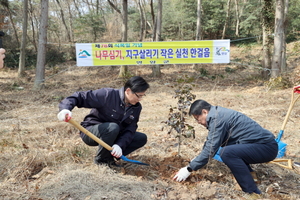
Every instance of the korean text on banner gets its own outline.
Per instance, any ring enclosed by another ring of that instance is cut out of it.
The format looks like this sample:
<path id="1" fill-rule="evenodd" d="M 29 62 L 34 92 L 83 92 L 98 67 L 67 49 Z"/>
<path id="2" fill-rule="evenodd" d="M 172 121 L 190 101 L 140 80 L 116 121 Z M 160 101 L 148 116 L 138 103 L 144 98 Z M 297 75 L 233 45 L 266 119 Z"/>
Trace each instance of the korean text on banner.
<path id="1" fill-rule="evenodd" d="M 201 41 L 182 41 L 160 42 L 132 42 L 110 43 L 76 43 L 76 50 L 77 66 L 90 66 L 135 65 L 145 65 L 168 64 L 183 64 L 206 63 L 230 63 L 230 40 L 203 40 Z"/>

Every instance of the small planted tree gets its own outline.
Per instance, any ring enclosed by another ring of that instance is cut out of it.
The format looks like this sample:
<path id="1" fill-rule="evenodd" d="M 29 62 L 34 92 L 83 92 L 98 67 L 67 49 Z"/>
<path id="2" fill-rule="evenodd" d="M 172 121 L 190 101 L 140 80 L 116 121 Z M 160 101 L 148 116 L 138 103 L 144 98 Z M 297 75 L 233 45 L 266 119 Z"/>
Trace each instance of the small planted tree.
<path id="1" fill-rule="evenodd" d="M 193 86 L 192 82 L 194 81 L 194 78 L 192 78 L 186 75 L 186 76 L 179 77 L 176 81 L 175 85 L 169 87 L 175 88 L 175 94 L 173 97 L 178 100 L 177 102 L 177 106 L 170 106 L 168 118 L 168 120 L 162 122 L 165 123 L 168 128 L 169 126 L 168 134 L 174 133 L 176 138 L 178 139 L 178 154 L 180 157 L 180 146 L 184 138 L 195 138 L 195 131 L 193 126 L 189 125 L 186 121 L 186 119 L 188 115 L 188 110 L 192 102 L 196 97 L 197 96 L 191 93 Z"/>

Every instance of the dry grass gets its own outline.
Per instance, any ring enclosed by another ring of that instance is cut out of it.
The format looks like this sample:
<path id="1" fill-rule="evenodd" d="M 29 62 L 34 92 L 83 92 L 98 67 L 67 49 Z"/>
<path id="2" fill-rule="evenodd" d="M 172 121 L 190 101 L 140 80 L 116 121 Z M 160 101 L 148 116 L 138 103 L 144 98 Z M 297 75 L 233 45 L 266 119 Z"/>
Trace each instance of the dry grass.
<path id="1" fill-rule="evenodd" d="M 213 104 L 231 108 L 243 112 L 277 135 L 280 129 L 288 108 L 291 96 L 291 88 L 272 90 L 264 86 L 264 81 L 257 78 L 259 71 L 253 69 L 230 66 L 235 69 L 234 73 L 229 74 L 224 71 L 227 66 L 217 65 L 209 66 L 201 65 L 212 74 L 223 74 L 215 79 L 204 76 L 190 66 L 164 66 L 162 70 L 163 74 L 161 79 L 151 78 L 151 68 L 147 66 L 141 67 L 133 66 L 129 68 L 132 73 L 143 76 L 151 85 L 149 92 L 142 102 L 143 108 L 138 130 L 148 134 L 148 142 L 145 147 L 133 153 L 129 158 L 150 163 L 150 167 L 127 164 L 123 170 L 115 171 L 103 166 L 97 166 L 93 164 L 93 158 L 96 148 L 87 146 L 81 141 L 77 130 L 69 124 L 57 121 L 58 104 L 60 100 L 78 90 L 86 90 L 107 87 L 120 88 L 123 84 L 123 80 L 117 78 L 118 68 L 108 67 L 99 67 L 81 68 L 75 67 L 73 62 L 61 66 L 57 66 L 56 70 L 48 70 L 46 74 L 46 88 L 42 91 L 31 91 L 34 72 L 27 71 L 28 77 L 19 79 L 16 71 L 4 69 L 0 71 L 1 94 L 0 101 L 0 150 L 1 154 L 0 165 L 0 199 L 138 199 L 239 199 L 243 194 L 230 173 L 229 169 L 222 163 L 213 160 L 203 169 L 196 172 L 184 183 L 177 183 L 171 180 L 174 173 L 200 152 L 207 133 L 206 129 L 198 125 L 191 119 L 190 124 L 196 128 L 196 139 L 192 140 L 186 139 L 181 148 L 181 158 L 176 157 L 177 147 L 177 140 L 172 134 L 168 135 L 166 130 L 162 131 L 162 121 L 167 119 L 169 105 L 176 106 L 176 100 L 172 98 L 174 91 L 168 85 L 172 84 L 179 75 L 186 74 L 196 77 L 193 93 L 197 95 L 197 99 L 204 99 Z M 265 197 L 269 199 L 300 199 L 299 186 L 300 175 L 291 170 L 284 169 L 274 164 L 261 164 L 254 166 L 262 182 L 259 186 L 261 190 L 266 192 Z M 289 145 L 285 156 L 299 162 L 300 145 L 299 124 L 300 103 L 296 103 L 285 130 L 283 141 Z M 90 110 L 74 108 L 72 117 L 79 122 Z M 297 73 L 290 80 L 298 80 Z"/>

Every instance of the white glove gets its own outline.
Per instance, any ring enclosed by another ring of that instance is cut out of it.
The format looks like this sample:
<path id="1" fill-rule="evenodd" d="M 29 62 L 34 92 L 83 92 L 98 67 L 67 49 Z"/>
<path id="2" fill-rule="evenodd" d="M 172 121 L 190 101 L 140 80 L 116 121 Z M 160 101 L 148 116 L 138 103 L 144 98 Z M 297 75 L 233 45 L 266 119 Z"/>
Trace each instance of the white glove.
<path id="1" fill-rule="evenodd" d="M 181 168 L 174 177 L 173 180 L 178 181 L 178 182 L 185 181 L 191 173 L 191 172 L 188 171 L 187 166 L 182 168 Z"/>
<path id="2" fill-rule="evenodd" d="M 60 111 L 57 116 L 60 121 L 67 121 L 66 118 L 66 117 L 71 118 L 72 114 L 71 111 L 67 110 L 68 109 L 64 109 Z"/>
<path id="3" fill-rule="evenodd" d="M 122 150 L 120 146 L 116 144 L 115 144 L 111 147 L 113 148 L 111 152 L 112 155 L 117 158 L 121 157 L 123 153 L 122 154 Z"/>

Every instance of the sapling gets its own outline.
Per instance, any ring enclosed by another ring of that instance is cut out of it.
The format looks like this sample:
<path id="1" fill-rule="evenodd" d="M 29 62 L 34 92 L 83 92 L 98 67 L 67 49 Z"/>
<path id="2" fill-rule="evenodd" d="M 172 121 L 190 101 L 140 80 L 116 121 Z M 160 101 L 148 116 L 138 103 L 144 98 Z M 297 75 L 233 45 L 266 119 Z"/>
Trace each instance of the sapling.
<path id="1" fill-rule="evenodd" d="M 178 154 L 180 157 L 180 146 L 184 138 L 188 138 L 192 137 L 194 140 L 195 136 L 195 131 L 193 126 L 189 125 L 186 121 L 188 114 L 188 110 L 192 102 L 196 97 L 197 96 L 191 93 L 193 86 L 192 81 L 193 83 L 194 79 L 186 75 L 186 76 L 179 77 L 174 85 L 169 87 L 175 88 L 175 94 L 173 98 L 177 99 L 177 106 L 170 106 L 168 118 L 168 120 L 161 122 L 166 124 L 166 126 L 170 127 L 168 133 L 169 134 L 174 133 L 176 138 L 178 139 Z"/>

